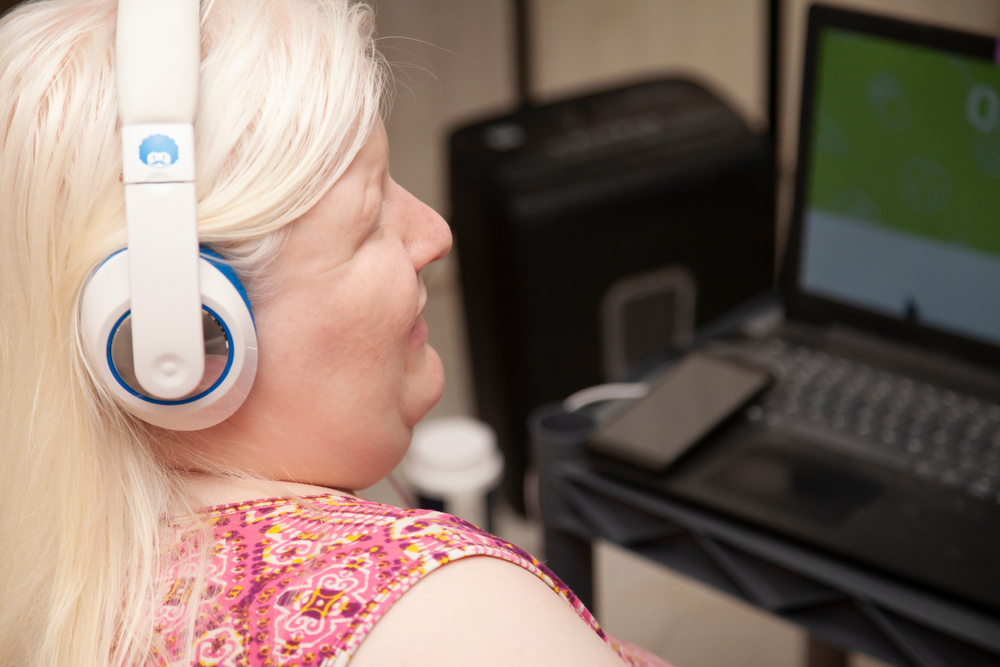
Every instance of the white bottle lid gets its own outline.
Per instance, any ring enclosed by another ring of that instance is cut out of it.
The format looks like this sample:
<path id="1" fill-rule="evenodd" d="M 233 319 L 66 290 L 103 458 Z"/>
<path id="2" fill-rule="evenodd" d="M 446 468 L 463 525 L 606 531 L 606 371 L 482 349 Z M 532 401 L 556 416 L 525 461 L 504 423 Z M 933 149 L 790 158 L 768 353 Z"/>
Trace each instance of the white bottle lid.
<path id="1" fill-rule="evenodd" d="M 459 493 L 476 492 L 486 493 L 496 485 L 503 471 L 503 458 L 497 447 L 496 435 L 490 426 L 476 419 L 462 416 L 431 420 L 418 424 L 414 429 L 412 443 L 403 464 L 403 471 L 410 482 L 425 496 L 443 498 Z"/>

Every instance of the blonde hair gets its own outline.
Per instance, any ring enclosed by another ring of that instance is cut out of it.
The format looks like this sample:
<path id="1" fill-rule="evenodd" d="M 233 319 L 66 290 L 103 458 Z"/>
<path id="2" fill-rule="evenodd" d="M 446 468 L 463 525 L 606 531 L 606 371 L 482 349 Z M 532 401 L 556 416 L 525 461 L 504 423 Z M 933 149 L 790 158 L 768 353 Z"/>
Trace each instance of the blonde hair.
<path id="1" fill-rule="evenodd" d="M 116 4 L 113 0 L 41 0 L 17 7 L 0 21 L 0 470 L 0 666 L 126 666 L 156 660 L 151 616 L 160 562 L 162 520 L 176 491 L 169 472 L 156 464 L 144 428 L 114 403 L 89 374 L 76 335 L 78 293 L 93 266 L 126 241 L 114 64 Z M 369 7 L 346 0 L 203 0 L 200 100 L 196 124 L 198 212 L 200 239 L 224 254 L 248 280 L 252 301 L 266 288 L 267 264 L 279 252 L 287 225 L 309 210 L 341 175 L 379 122 L 387 71 L 374 47 L 373 13 Z"/>

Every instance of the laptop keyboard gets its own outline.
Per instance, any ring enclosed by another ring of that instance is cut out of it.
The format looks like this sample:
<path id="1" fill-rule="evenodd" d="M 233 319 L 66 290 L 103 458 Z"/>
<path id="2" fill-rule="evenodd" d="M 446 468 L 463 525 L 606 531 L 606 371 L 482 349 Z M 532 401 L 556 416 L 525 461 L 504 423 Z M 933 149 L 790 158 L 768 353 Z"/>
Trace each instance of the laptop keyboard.
<path id="1" fill-rule="evenodd" d="M 912 475 L 1000 503 L 1000 405 L 806 347 L 792 345 L 774 338 L 757 351 L 775 372 L 777 383 L 759 402 L 748 409 L 747 418 L 803 437 L 821 446 L 888 467 L 909 471 Z"/>

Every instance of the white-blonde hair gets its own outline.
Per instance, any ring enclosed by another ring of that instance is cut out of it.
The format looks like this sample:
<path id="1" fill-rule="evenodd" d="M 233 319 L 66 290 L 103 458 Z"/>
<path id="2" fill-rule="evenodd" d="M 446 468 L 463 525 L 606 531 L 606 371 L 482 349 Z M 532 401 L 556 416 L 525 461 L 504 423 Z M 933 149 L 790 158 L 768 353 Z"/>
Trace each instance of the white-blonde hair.
<path id="1" fill-rule="evenodd" d="M 0 20 L 0 471 L 0 666 L 86 667 L 139 665 L 148 662 L 155 639 L 150 620 L 158 574 L 161 524 L 175 488 L 169 473 L 153 457 L 141 426 L 109 399 L 89 374 L 76 337 L 76 310 L 81 288 L 94 265 L 126 242 L 115 68 L 115 0 L 40 0 L 16 7 Z M 372 9 L 348 0 L 203 0 L 200 96 L 196 129 L 199 238 L 225 255 L 248 280 L 252 302 L 265 289 L 268 263 L 280 249 L 287 225 L 309 210 L 340 176 L 379 123 L 387 77 L 375 47 Z M 151 48 L 169 48 L 150 35 Z"/>

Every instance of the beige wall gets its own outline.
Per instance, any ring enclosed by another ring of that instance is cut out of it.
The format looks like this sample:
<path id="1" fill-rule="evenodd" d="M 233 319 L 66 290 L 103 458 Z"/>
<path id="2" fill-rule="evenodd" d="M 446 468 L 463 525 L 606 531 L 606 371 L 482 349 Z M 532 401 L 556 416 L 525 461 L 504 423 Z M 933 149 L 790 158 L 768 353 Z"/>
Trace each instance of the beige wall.
<path id="1" fill-rule="evenodd" d="M 387 127 L 390 138 L 391 170 L 395 179 L 436 210 L 446 213 L 446 139 L 449 128 L 464 119 L 514 106 L 515 88 L 512 57 L 512 31 L 508 0 L 375 0 L 380 48 L 391 64 L 397 87 L 394 103 Z"/>
<path id="2" fill-rule="evenodd" d="M 636 78 L 674 74 L 694 76 L 714 88 L 757 125 L 766 122 L 766 17 L 764 0 L 537 0 L 532 4 L 533 40 L 535 51 L 535 90 L 541 100 L 550 99 L 597 86 L 612 86 Z"/>
<path id="3" fill-rule="evenodd" d="M 534 94 L 543 101 L 633 79 L 672 73 L 692 75 L 708 83 L 756 124 L 766 117 L 765 82 L 764 0 L 535 0 L 531 3 Z M 398 83 L 396 101 L 388 125 L 394 159 L 392 167 L 396 179 L 439 211 L 446 212 L 445 139 L 449 127 L 475 116 L 511 108 L 516 102 L 513 62 L 512 0 L 374 0 L 382 49 L 393 64 Z"/>

